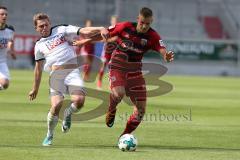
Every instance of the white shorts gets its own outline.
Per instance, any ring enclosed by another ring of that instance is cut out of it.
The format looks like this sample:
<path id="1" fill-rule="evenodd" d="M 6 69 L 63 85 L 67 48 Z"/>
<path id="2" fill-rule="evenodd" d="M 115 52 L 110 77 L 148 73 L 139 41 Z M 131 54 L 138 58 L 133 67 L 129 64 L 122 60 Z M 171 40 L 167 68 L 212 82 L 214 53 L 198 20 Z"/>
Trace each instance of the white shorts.
<path id="1" fill-rule="evenodd" d="M 0 63 L 0 78 L 1 78 L 5 79 L 10 80 L 10 75 L 8 67 L 6 63 Z"/>
<path id="2" fill-rule="evenodd" d="M 54 71 L 51 73 L 49 82 L 50 88 L 50 95 L 52 96 L 57 95 L 64 96 L 65 94 L 69 94 L 71 95 L 75 93 L 73 92 L 77 92 L 81 91 L 84 95 L 85 94 L 84 85 L 83 81 L 80 76 L 80 72 L 79 69 L 73 69 L 75 70 L 69 69 L 65 69 L 63 70 L 58 70 Z"/>

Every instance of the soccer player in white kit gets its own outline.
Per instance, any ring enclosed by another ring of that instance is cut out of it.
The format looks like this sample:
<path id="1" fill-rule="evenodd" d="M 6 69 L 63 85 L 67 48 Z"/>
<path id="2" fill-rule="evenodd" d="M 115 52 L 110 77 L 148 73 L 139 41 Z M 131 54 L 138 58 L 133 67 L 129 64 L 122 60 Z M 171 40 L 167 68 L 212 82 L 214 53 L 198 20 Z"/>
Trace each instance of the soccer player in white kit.
<path id="1" fill-rule="evenodd" d="M 48 146 L 52 144 L 54 128 L 56 127 L 58 120 L 59 114 L 64 98 L 64 94 L 69 94 L 71 98 L 72 103 L 69 107 L 65 109 L 64 114 L 62 125 L 62 131 L 65 133 L 70 129 L 71 125 L 71 114 L 76 112 L 80 110 L 83 106 L 85 98 L 85 93 L 83 87 L 83 82 L 80 77 L 80 73 L 78 68 L 72 69 L 66 77 L 62 76 L 69 70 L 65 66 L 77 64 L 77 59 L 75 62 L 76 55 L 75 51 L 72 45 L 68 42 L 67 37 L 70 36 L 82 34 L 83 35 L 88 35 L 95 34 L 96 32 L 100 33 L 102 37 L 106 36 L 108 32 L 104 27 L 89 27 L 81 28 L 76 26 L 68 25 L 59 25 L 52 28 L 48 15 L 43 13 L 39 13 L 34 15 L 33 20 L 35 26 L 35 30 L 40 34 L 41 38 L 36 42 L 35 47 L 35 57 L 36 63 L 34 73 L 35 78 L 32 90 L 29 92 L 29 96 L 30 100 L 34 100 L 36 98 L 41 80 L 42 69 L 45 60 L 44 71 L 50 71 L 50 75 L 55 74 L 57 78 L 52 81 L 50 77 L 50 85 L 51 107 L 49 112 L 47 116 L 47 120 L 48 128 L 47 135 L 42 144 L 44 146 Z M 92 38 L 87 38 L 86 41 L 87 42 Z M 67 65 L 70 60 L 71 64 Z M 54 84 L 54 87 L 51 85 Z"/>
<path id="2" fill-rule="evenodd" d="M 7 54 L 10 54 L 13 59 L 16 59 L 16 55 L 14 53 L 14 45 L 13 41 L 14 33 L 14 28 L 11 26 L 6 24 L 8 13 L 7 8 L 3 6 L 0 6 L 0 90 L 2 90 L 7 89 L 9 85 L 10 75 L 9 70 L 7 64 Z"/>

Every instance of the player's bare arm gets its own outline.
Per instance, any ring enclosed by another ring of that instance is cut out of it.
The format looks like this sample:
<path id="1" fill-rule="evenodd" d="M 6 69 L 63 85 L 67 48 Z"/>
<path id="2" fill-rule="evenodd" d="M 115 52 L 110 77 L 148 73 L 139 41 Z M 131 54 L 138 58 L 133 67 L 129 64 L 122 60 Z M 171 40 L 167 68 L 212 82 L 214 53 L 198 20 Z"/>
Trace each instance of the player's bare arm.
<path id="1" fill-rule="evenodd" d="M 84 39 L 79 40 L 75 41 L 73 41 L 72 45 L 75 46 L 80 46 L 80 47 L 88 43 L 100 41 L 104 41 L 104 42 L 108 41 L 108 30 L 103 27 L 84 27 L 86 28 L 81 28 L 80 31 L 80 35 L 82 35 Z"/>
<path id="2" fill-rule="evenodd" d="M 100 42 L 104 42 L 104 40 L 97 40 L 94 38 L 95 39 L 87 38 L 86 39 L 76 40 L 78 41 L 73 41 L 72 44 L 74 46 L 79 46 L 80 47 L 88 43 L 90 43 L 93 42 L 91 43 L 102 41 Z M 119 38 L 116 36 L 114 37 L 108 38 L 107 40 L 108 44 L 109 42 L 113 42 L 117 40 L 115 39 Z"/>
<path id="3" fill-rule="evenodd" d="M 79 46 L 80 47 L 88 43 L 95 42 L 99 41 L 104 42 L 104 40 L 98 40 L 95 38 L 94 39 L 88 38 L 84 38 L 86 39 L 76 40 L 78 41 L 73 41 L 72 44 L 74 46 Z M 111 42 L 115 42 L 117 40 L 118 36 L 116 36 L 108 38 L 106 42 L 109 42 L 107 43 Z M 101 39 L 101 37 L 99 38 Z"/>
<path id="4" fill-rule="evenodd" d="M 14 44 L 13 40 L 12 40 L 8 42 L 8 54 L 11 54 L 9 55 L 13 58 L 12 59 L 16 60 L 16 55 L 14 51 Z"/>
<path id="5" fill-rule="evenodd" d="M 91 39 L 94 41 L 107 40 L 109 36 L 109 33 L 107 29 L 103 27 L 85 27 L 83 29 L 82 27 L 79 31 L 80 35 L 82 35 L 84 38 Z"/>
<path id="6" fill-rule="evenodd" d="M 174 59 L 174 52 L 172 51 L 168 51 L 164 48 L 161 48 L 159 51 L 161 54 L 165 62 L 172 62 Z"/>
<path id="7" fill-rule="evenodd" d="M 39 88 L 41 80 L 42 74 L 43 63 L 44 61 L 42 60 L 40 61 L 36 61 L 34 72 L 34 81 L 32 90 L 29 93 L 29 100 L 31 100 L 31 101 L 35 99 L 38 93 Z"/>

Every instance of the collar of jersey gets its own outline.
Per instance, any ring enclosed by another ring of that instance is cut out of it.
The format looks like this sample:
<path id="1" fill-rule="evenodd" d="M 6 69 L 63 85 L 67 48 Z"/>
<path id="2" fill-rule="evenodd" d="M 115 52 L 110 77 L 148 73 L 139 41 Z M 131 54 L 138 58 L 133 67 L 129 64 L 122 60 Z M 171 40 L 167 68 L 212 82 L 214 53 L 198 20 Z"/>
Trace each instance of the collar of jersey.
<path id="1" fill-rule="evenodd" d="M 0 30 L 4 30 L 7 26 L 8 25 L 4 24 L 0 27 Z"/>

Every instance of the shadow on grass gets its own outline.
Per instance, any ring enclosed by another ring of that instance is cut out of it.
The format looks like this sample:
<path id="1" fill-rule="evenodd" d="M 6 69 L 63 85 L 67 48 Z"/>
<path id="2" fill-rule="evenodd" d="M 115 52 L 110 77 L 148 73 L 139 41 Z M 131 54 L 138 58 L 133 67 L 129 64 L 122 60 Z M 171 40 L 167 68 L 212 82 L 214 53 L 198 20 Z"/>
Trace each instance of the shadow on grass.
<path id="1" fill-rule="evenodd" d="M 138 148 L 148 149 L 152 149 L 167 150 L 195 150 L 210 151 L 235 151 L 239 152 L 240 150 L 240 148 L 226 148 L 210 147 L 199 147 L 195 146 L 197 147 L 193 146 L 169 146 L 153 145 L 139 145 Z"/>
<path id="2" fill-rule="evenodd" d="M 213 151 L 217 152 L 228 151 L 240 152 L 240 148 L 227 148 L 209 147 L 204 147 L 178 146 L 170 146 L 152 145 L 139 145 L 137 149 L 137 152 L 148 152 L 146 151 L 150 149 L 159 150 L 173 150 L 178 151 L 183 150 L 195 151 L 199 150 L 200 151 Z M 96 145 L 92 146 L 87 144 L 71 145 L 53 145 L 48 147 L 44 147 L 40 145 L 16 145 L 0 144 L 0 148 L 21 148 L 42 149 L 73 149 L 71 148 L 78 149 L 90 149 L 88 150 L 97 149 L 117 149 L 119 148 L 115 145 Z"/>

